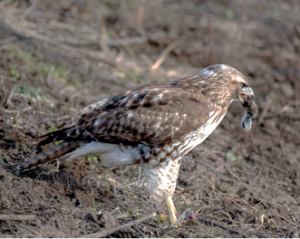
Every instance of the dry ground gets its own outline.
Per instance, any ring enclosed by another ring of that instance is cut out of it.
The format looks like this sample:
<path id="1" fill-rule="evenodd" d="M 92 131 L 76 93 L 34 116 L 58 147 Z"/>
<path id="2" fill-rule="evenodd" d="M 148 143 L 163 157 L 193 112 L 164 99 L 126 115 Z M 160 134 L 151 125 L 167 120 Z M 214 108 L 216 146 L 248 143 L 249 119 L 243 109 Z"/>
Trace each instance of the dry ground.
<path id="1" fill-rule="evenodd" d="M 22 162 L 35 154 L 30 154 L 38 136 L 71 123 L 78 110 L 93 102 L 141 84 L 169 82 L 184 76 L 194 74 L 208 65 L 222 63 L 232 65 L 247 76 L 255 93 L 260 112 L 250 132 L 244 133 L 239 126 L 243 111 L 238 104 L 233 104 L 220 126 L 205 142 L 187 155 L 181 166 L 178 186 L 174 195 L 175 204 L 179 213 L 190 207 L 196 214 L 196 220 L 178 229 L 173 229 L 163 233 L 162 229 L 168 225 L 168 221 L 160 217 L 116 231 L 109 236 L 120 237 L 162 236 L 167 237 L 298 237 L 300 232 L 300 117 L 299 113 L 300 71 L 300 1 L 258 0 L 178 1 L 174 0 L 146 1 L 142 26 L 135 23 L 139 6 L 143 1 L 133 0 L 71 1 L 18 1 L 2 0 L 0 4 L 0 115 L 0 237 L 79 237 L 122 225 L 153 212 L 146 192 L 136 186 L 141 174 L 139 168 L 109 169 L 99 167 L 93 158 L 79 159 L 67 164 L 61 164 L 59 172 L 55 172 L 55 165 L 45 165 L 37 172 L 21 176 L 11 174 L 8 164 Z M 163 60 L 157 69 L 151 70 L 158 58 Z M 160 57 L 160 53 L 170 50 L 165 59 Z M 17 214 L 24 217 L 15 218 Z"/>

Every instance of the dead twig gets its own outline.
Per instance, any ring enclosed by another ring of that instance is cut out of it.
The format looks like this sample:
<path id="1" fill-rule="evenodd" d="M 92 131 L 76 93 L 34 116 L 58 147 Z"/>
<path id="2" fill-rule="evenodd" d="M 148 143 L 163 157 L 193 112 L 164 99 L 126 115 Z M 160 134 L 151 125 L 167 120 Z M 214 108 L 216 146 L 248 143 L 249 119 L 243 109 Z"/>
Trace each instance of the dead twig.
<path id="1" fill-rule="evenodd" d="M 300 120 L 300 114 L 294 113 L 270 113 L 268 114 L 264 117 L 268 119 L 273 118 L 275 118 L 280 116 L 280 117 L 293 120 Z"/>
<path id="2" fill-rule="evenodd" d="M 116 33 L 112 32 L 113 36 L 114 35 L 113 37 L 117 38 L 117 40 L 119 40 L 121 44 L 121 45 L 131 58 L 136 58 L 136 55 L 133 50 L 126 41 L 123 41 L 123 39 L 119 37 Z"/>
<path id="3" fill-rule="evenodd" d="M 139 9 L 138 7 L 138 12 L 136 20 L 136 24 L 139 26 L 142 26 L 143 22 L 144 14 L 145 10 L 145 6 L 146 0 L 140 0 Z"/>
<path id="4" fill-rule="evenodd" d="M 123 16 L 122 15 L 121 20 L 122 20 L 130 27 L 132 28 L 143 37 L 148 40 L 149 38 L 149 33 L 144 30 L 143 28 L 137 25 L 133 22 L 132 22 L 125 17 Z"/>
<path id="5" fill-rule="evenodd" d="M 219 224 L 209 220 L 207 220 L 203 218 L 198 218 L 198 221 L 203 222 L 211 226 L 220 228 L 229 232 L 229 233 L 239 235 L 241 237 L 250 237 L 247 235 L 245 235 L 240 232 L 234 230 L 223 226 Z M 257 233 L 249 232 L 250 235 L 252 235 L 256 236 L 260 238 L 266 238 L 266 235 L 261 234 Z"/>
<path id="6" fill-rule="evenodd" d="M 281 114 L 285 112 L 288 112 L 289 107 L 293 106 L 297 106 L 300 105 L 300 100 L 295 100 L 297 101 L 293 101 L 287 104 L 281 108 L 278 112 L 278 114 Z"/>
<path id="7" fill-rule="evenodd" d="M 157 238 L 161 238 L 158 230 L 155 230 L 155 234 Z"/>
<path id="8" fill-rule="evenodd" d="M 97 35 L 98 41 L 99 46 L 106 55 L 110 54 L 110 49 L 105 38 L 105 37 L 107 33 L 106 25 L 104 21 L 102 21 L 101 20 L 101 16 L 99 11 L 97 15 L 97 19 L 99 22 L 99 34 Z M 102 22 L 102 24 L 100 23 Z"/>
<path id="9" fill-rule="evenodd" d="M 6 102 L 6 106 L 10 106 L 11 104 L 11 99 L 13 95 L 15 90 L 16 90 L 17 85 L 13 85 L 13 86 L 7 98 Z"/>
<path id="10" fill-rule="evenodd" d="M 70 24 L 66 22 L 58 21 L 54 19 L 53 20 L 53 16 L 51 16 L 51 20 L 48 22 L 47 27 L 55 30 L 59 29 L 64 30 L 76 32 L 78 32 L 82 34 L 86 33 L 91 34 L 97 35 L 98 33 L 99 32 L 93 29 L 88 26 L 76 25 Z M 40 12 L 41 16 L 43 16 L 44 12 Z"/>
<path id="11" fill-rule="evenodd" d="M 109 235 L 110 235 L 119 230 L 121 230 L 127 227 L 130 227 L 135 226 L 145 221 L 153 218 L 158 216 L 156 212 L 154 212 L 141 218 L 130 222 L 117 227 L 111 228 L 113 229 L 106 230 L 92 234 L 90 234 L 82 236 L 84 238 L 90 238 L 99 237 L 101 238 L 106 237 Z"/>
<path id="12" fill-rule="evenodd" d="M 20 112 L 24 112 L 28 111 L 32 109 L 32 107 L 26 107 L 26 108 L 19 110 L 8 110 L 1 108 L 0 109 L 0 110 L 5 112 L 8 113 L 19 114 Z"/>
<path id="13" fill-rule="evenodd" d="M 32 0 L 31 1 L 30 0 L 31 6 L 25 10 L 25 11 L 22 15 L 21 19 L 18 24 L 18 25 L 25 20 L 25 19 L 30 12 L 36 8 L 36 5 L 34 1 Z"/>
<path id="14" fill-rule="evenodd" d="M 267 102 L 262 113 L 261 113 L 260 117 L 258 121 L 260 122 L 258 123 L 262 123 L 268 112 L 271 106 L 272 102 L 271 98 L 269 98 L 268 97 Z"/>
<path id="15" fill-rule="evenodd" d="M 47 75 L 46 82 L 46 83 L 49 88 L 51 86 L 52 74 L 55 68 L 53 65 L 50 67 L 50 69 Z"/>
<path id="16" fill-rule="evenodd" d="M 202 164 L 208 169 L 214 172 L 219 175 L 224 176 L 229 176 L 227 175 L 226 174 L 215 169 L 215 168 L 210 165 L 206 163 L 202 160 L 198 160 L 198 162 Z"/>
<path id="17" fill-rule="evenodd" d="M 178 39 L 176 40 L 167 47 L 161 54 L 151 68 L 152 71 L 154 71 L 158 68 L 160 67 L 160 66 L 165 60 L 168 54 L 180 43 L 182 39 Z"/>
<path id="18" fill-rule="evenodd" d="M 36 219 L 36 215 L 22 215 L 6 214 L 0 214 L 0 220 L 17 220 L 21 221 L 24 220 L 32 220 Z"/>
<path id="19" fill-rule="evenodd" d="M 258 158 L 252 156 L 251 159 L 260 163 L 262 163 L 267 166 L 272 168 L 277 171 L 282 173 L 284 174 L 288 173 L 286 171 L 272 164 Z"/>
<path id="20" fill-rule="evenodd" d="M 136 226 L 132 226 L 141 236 L 142 238 L 146 238 L 145 234 L 137 227 Z"/>

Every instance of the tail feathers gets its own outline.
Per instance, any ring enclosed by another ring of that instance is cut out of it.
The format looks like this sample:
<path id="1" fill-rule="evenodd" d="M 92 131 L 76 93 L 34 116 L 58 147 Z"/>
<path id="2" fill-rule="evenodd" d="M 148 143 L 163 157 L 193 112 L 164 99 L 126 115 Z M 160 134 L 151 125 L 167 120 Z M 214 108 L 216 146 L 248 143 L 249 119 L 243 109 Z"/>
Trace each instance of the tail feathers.
<path id="1" fill-rule="evenodd" d="M 41 164 L 48 162 L 52 162 L 57 159 L 73 151 L 79 147 L 85 144 L 87 142 L 81 141 L 71 141 L 69 142 L 63 142 L 39 154 L 33 158 L 27 161 L 15 166 L 14 170 L 16 173 L 20 173 L 36 169 L 40 163 Z"/>
<path id="2" fill-rule="evenodd" d="M 64 140 L 68 137 L 69 133 L 77 129 L 73 126 L 75 125 L 70 125 L 64 128 L 41 136 L 39 139 L 43 139 L 37 144 L 36 145 L 34 150 L 37 150 L 38 153 L 41 152 L 41 147 L 50 143 L 57 141 Z"/>

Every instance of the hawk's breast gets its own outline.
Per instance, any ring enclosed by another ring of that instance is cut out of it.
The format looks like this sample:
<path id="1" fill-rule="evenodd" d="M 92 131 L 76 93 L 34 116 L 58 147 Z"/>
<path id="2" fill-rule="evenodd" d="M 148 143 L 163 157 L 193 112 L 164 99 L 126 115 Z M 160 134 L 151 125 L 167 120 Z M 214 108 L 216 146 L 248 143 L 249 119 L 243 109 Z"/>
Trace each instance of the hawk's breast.
<path id="1" fill-rule="evenodd" d="M 182 141 L 180 146 L 178 148 L 178 152 L 180 155 L 184 155 L 194 148 L 195 147 L 203 142 L 216 128 L 222 120 L 226 114 L 226 112 L 223 112 L 219 110 L 215 110 L 210 112 L 209 118 L 205 124 L 196 130 L 194 130 L 191 132 L 185 135 Z"/>

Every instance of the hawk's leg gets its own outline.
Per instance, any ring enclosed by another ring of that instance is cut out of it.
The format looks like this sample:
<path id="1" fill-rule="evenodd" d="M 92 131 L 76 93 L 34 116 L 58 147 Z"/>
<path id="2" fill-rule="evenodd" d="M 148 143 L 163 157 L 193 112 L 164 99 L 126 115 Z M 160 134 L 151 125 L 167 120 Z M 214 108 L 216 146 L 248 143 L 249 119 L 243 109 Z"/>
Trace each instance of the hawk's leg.
<path id="1" fill-rule="evenodd" d="M 170 221 L 171 224 L 177 220 L 176 214 L 176 210 L 172 198 L 176 185 L 178 177 L 180 162 L 181 157 L 179 157 L 174 159 L 170 158 L 154 166 L 145 170 L 146 176 L 146 184 L 149 192 L 152 198 L 157 202 L 165 201 L 168 209 Z"/>
<path id="2" fill-rule="evenodd" d="M 176 216 L 177 212 L 175 207 L 171 196 L 169 196 L 166 201 L 167 206 L 169 214 L 170 222 L 172 224 L 176 222 L 177 221 L 177 217 Z"/>

